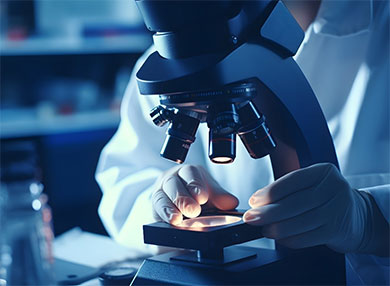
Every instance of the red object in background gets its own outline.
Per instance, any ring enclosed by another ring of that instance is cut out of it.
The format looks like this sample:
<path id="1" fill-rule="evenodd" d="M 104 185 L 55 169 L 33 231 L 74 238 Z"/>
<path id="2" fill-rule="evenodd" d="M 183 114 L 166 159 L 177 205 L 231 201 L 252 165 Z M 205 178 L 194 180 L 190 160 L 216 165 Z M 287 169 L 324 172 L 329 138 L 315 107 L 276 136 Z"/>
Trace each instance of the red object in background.
<path id="1" fill-rule="evenodd" d="M 112 37 L 119 36 L 121 35 L 121 31 L 120 31 L 113 29 L 107 29 L 107 30 L 102 32 L 102 35 L 105 37 Z"/>
<path id="2" fill-rule="evenodd" d="M 15 28 L 9 29 L 7 34 L 7 38 L 12 41 L 21 41 L 26 39 L 28 35 L 28 31 L 23 27 L 17 27 Z"/>
<path id="3" fill-rule="evenodd" d="M 74 113 L 74 108 L 72 104 L 62 104 L 60 105 L 58 110 L 59 114 L 65 115 L 69 115 Z"/>
<path id="4" fill-rule="evenodd" d="M 121 103 L 121 99 L 114 99 L 110 104 L 109 108 L 111 111 L 118 112 L 120 111 Z"/>

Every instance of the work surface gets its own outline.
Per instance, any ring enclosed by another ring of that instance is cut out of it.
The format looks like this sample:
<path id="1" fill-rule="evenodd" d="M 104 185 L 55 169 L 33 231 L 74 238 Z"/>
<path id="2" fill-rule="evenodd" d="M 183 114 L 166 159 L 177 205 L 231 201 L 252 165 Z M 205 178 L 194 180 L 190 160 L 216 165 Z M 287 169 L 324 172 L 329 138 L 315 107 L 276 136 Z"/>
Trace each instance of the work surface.
<path id="1" fill-rule="evenodd" d="M 87 232 L 85 232 L 78 228 L 75 228 L 57 237 L 54 242 L 54 254 L 55 258 L 74 263 L 98 269 L 110 265 L 126 266 L 138 268 L 146 257 L 140 252 L 134 249 L 129 249 L 118 244 L 108 237 Z M 100 285 L 100 284 L 97 278 L 83 283 L 80 285 Z M 67 274 L 72 276 L 72 273 Z"/>

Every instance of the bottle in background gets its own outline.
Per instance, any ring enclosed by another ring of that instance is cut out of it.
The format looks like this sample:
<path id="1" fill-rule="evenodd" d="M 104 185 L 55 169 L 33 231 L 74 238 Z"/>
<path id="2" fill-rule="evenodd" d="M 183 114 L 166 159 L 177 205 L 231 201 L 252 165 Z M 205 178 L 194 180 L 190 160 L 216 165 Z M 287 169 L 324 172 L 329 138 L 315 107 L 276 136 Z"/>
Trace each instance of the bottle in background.
<path id="1" fill-rule="evenodd" d="M 1 144 L 0 210 L 0 286 L 5 285 L 55 285 L 53 270 L 53 258 L 51 247 L 53 237 L 50 208 L 46 206 L 47 197 L 42 193 L 43 185 L 37 180 L 39 172 L 35 147 L 33 143 L 28 141 L 8 142 Z"/>

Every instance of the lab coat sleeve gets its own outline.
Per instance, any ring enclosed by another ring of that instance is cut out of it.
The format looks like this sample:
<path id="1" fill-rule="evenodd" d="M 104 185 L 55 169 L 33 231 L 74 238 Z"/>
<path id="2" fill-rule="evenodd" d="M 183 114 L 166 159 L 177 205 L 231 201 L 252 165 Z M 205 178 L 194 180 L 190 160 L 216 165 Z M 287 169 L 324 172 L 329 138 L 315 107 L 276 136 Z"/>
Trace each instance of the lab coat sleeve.
<path id="1" fill-rule="evenodd" d="M 104 147 L 99 160 L 96 175 L 96 179 L 103 193 L 98 212 L 101 219 L 108 233 L 118 242 L 132 249 L 149 254 L 155 253 L 156 249 L 143 243 L 142 225 L 153 221 L 150 197 L 153 190 L 153 184 L 162 171 L 175 165 L 167 160 L 161 160 L 159 154 L 164 138 L 164 129 L 154 126 L 149 117 L 148 112 L 156 103 L 155 97 L 140 96 L 138 90 L 134 72 L 133 73 L 121 104 L 121 120 L 118 130 L 108 144 Z M 138 69 L 146 57 L 153 49 L 151 48 L 137 63 L 134 70 Z"/>

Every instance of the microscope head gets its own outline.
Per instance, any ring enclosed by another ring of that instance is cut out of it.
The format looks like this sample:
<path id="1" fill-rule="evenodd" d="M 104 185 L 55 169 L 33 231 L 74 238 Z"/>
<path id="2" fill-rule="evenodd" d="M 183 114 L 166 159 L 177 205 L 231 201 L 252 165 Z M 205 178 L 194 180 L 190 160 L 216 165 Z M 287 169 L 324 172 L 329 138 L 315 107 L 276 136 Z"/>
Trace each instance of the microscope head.
<path id="1" fill-rule="evenodd" d="M 237 136 L 238 135 L 252 158 L 260 158 L 269 154 L 277 145 L 266 122 L 266 118 L 253 101 L 262 92 L 261 81 L 254 69 L 250 68 L 244 72 L 240 72 L 239 66 L 243 66 L 243 61 L 256 57 L 239 48 L 246 44 L 266 47 L 282 58 L 289 58 L 295 53 L 303 38 L 303 32 L 281 2 L 271 0 L 249 1 L 175 1 L 135 0 L 149 30 L 154 32 L 153 38 L 156 52 L 150 55 L 137 74 L 138 85 L 142 95 L 159 95 L 160 105 L 152 109 L 150 114 L 154 123 L 158 126 L 169 124 L 166 138 L 161 151 L 161 157 L 183 164 L 190 146 L 194 142 L 199 123 L 207 123 L 209 130 L 209 157 L 212 162 L 222 164 L 234 162 Z M 294 25 L 289 25 L 292 20 Z M 284 27 L 279 26 L 284 22 Z"/>
<path id="2" fill-rule="evenodd" d="M 206 54 L 215 53 L 228 52 L 238 44 L 238 41 L 244 41 L 244 36 L 250 33 L 250 29 L 254 23 L 264 21 L 265 16 L 276 2 L 269 0 L 252 1 L 230 0 L 202 1 L 196 0 L 136 0 L 136 3 L 143 17 L 146 27 L 154 33 L 153 38 L 155 46 L 161 57 L 168 59 L 187 58 Z"/>

